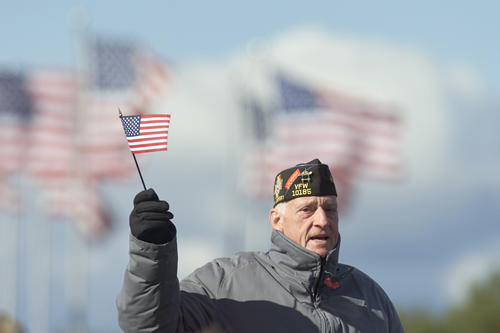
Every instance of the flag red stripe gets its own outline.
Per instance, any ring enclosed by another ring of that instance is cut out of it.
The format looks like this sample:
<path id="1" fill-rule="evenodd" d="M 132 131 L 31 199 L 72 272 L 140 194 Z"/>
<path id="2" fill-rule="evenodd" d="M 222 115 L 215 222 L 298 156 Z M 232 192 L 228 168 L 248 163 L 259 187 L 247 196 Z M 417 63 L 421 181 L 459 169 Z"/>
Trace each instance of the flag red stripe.
<path id="1" fill-rule="evenodd" d="M 142 138 L 132 139 L 128 139 L 128 142 L 131 143 L 146 141 L 153 140 L 168 139 L 168 136 L 166 135 L 160 135 L 162 136 L 147 138 Z"/>
<path id="2" fill-rule="evenodd" d="M 164 131 L 163 131 L 147 132 L 141 133 L 141 135 L 149 135 L 164 134 L 168 134 L 168 130 Z"/>
<path id="3" fill-rule="evenodd" d="M 172 116 L 169 114 L 150 114 L 148 115 L 141 115 L 141 119 L 154 118 L 169 118 Z"/>

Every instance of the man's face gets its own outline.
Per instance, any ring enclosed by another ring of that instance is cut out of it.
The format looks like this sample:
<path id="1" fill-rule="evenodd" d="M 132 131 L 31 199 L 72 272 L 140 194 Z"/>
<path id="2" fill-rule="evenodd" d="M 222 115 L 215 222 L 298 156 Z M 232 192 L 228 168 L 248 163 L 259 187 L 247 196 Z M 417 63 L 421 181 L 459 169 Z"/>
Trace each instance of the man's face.
<path id="1" fill-rule="evenodd" d="M 318 254 L 323 257 L 336 246 L 339 238 L 338 227 L 337 196 L 310 196 L 296 198 L 285 203 L 285 211 L 281 212 L 275 208 L 271 209 L 270 214 L 270 221 L 273 229 L 281 232 L 290 239 L 301 246 Z"/>

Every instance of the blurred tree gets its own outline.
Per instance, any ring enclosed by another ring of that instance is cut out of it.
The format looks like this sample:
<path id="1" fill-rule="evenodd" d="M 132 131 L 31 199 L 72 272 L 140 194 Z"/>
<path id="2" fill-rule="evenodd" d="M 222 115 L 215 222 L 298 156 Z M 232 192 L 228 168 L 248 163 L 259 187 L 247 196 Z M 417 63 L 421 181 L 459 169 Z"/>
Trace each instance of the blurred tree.
<path id="1" fill-rule="evenodd" d="M 500 332 L 500 269 L 485 281 L 472 287 L 465 302 L 454 308 L 450 311 L 446 319 L 446 332 L 476 332 L 474 333 Z"/>
<path id="2" fill-rule="evenodd" d="M 0 313 L 0 333 L 22 333 L 24 332 L 20 325 L 12 318 L 6 314 Z"/>
<path id="3" fill-rule="evenodd" d="M 406 333 L 420 333 L 424 332 L 429 333 L 437 333 L 442 332 L 442 325 L 439 324 L 440 319 L 430 315 L 428 311 L 421 308 L 416 309 L 408 310 L 400 312 L 401 319 L 405 332 Z"/>
<path id="4" fill-rule="evenodd" d="M 481 333 L 500 332 L 500 269 L 485 280 L 472 286 L 467 295 L 466 299 L 461 303 L 456 305 L 439 316 L 433 316 L 426 309 L 419 308 L 401 311 L 401 319 L 406 333 Z"/>

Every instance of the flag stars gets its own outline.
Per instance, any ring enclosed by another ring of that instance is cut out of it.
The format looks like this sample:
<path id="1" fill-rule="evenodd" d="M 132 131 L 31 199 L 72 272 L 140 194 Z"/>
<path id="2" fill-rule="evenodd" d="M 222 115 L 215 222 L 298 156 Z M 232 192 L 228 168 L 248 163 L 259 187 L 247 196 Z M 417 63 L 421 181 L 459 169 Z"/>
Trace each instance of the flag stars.
<path id="1" fill-rule="evenodd" d="M 122 121 L 126 136 L 129 137 L 136 136 L 140 135 L 140 116 L 125 116 L 121 117 Z"/>

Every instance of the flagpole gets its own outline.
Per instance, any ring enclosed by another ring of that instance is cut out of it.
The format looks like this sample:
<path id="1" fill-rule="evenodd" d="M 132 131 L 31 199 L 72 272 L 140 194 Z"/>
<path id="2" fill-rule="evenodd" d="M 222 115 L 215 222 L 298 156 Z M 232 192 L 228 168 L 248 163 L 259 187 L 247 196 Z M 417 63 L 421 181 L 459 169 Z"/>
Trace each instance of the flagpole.
<path id="1" fill-rule="evenodd" d="M 144 181 L 143 178 L 142 174 L 138 165 L 138 162 L 137 161 L 134 153 L 132 153 L 132 155 L 134 159 L 135 164 L 137 168 L 141 181 L 144 189 L 145 190 L 147 189 Z"/>
<path id="2" fill-rule="evenodd" d="M 131 155 L 132 154 L 134 161 L 140 177 L 144 190 L 147 190 L 143 177 L 141 172 L 136 158 L 134 153 L 132 151 Z M 119 107 L 118 109 L 120 120 L 123 116 L 123 115 Z"/>
<path id="3" fill-rule="evenodd" d="M 89 322 L 90 300 L 89 296 L 91 289 L 89 282 L 91 273 L 89 268 L 90 254 L 90 245 L 76 237 L 76 228 L 73 224 L 72 228 L 65 226 L 61 235 L 65 253 L 63 265 L 64 277 L 64 300 L 67 311 L 65 318 L 64 332 L 89 332 Z M 73 117 L 73 121 L 75 128 L 75 139 L 78 144 L 84 141 L 83 137 L 85 130 L 83 110 L 92 98 L 87 95 L 92 89 L 91 66 L 92 61 L 90 52 L 92 43 L 95 37 L 90 30 L 91 22 L 87 7 L 71 7 L 69 14 L 70 19 L 69 24 L 73 39 L 73 54 L 76 66 L 75 77 L 76 81 L 82 83 L 82 89 L 78 89 Z M 82 168 L 76 168 L 71 176 L 71 181 L 73 186 L 77 185 L 86 175 Z M 83 157 L 78 153 L 71 162 L 74 166 L 79 166 Z M 65 217 L 74 223 L 78 223 L 77 219 Z"/>

